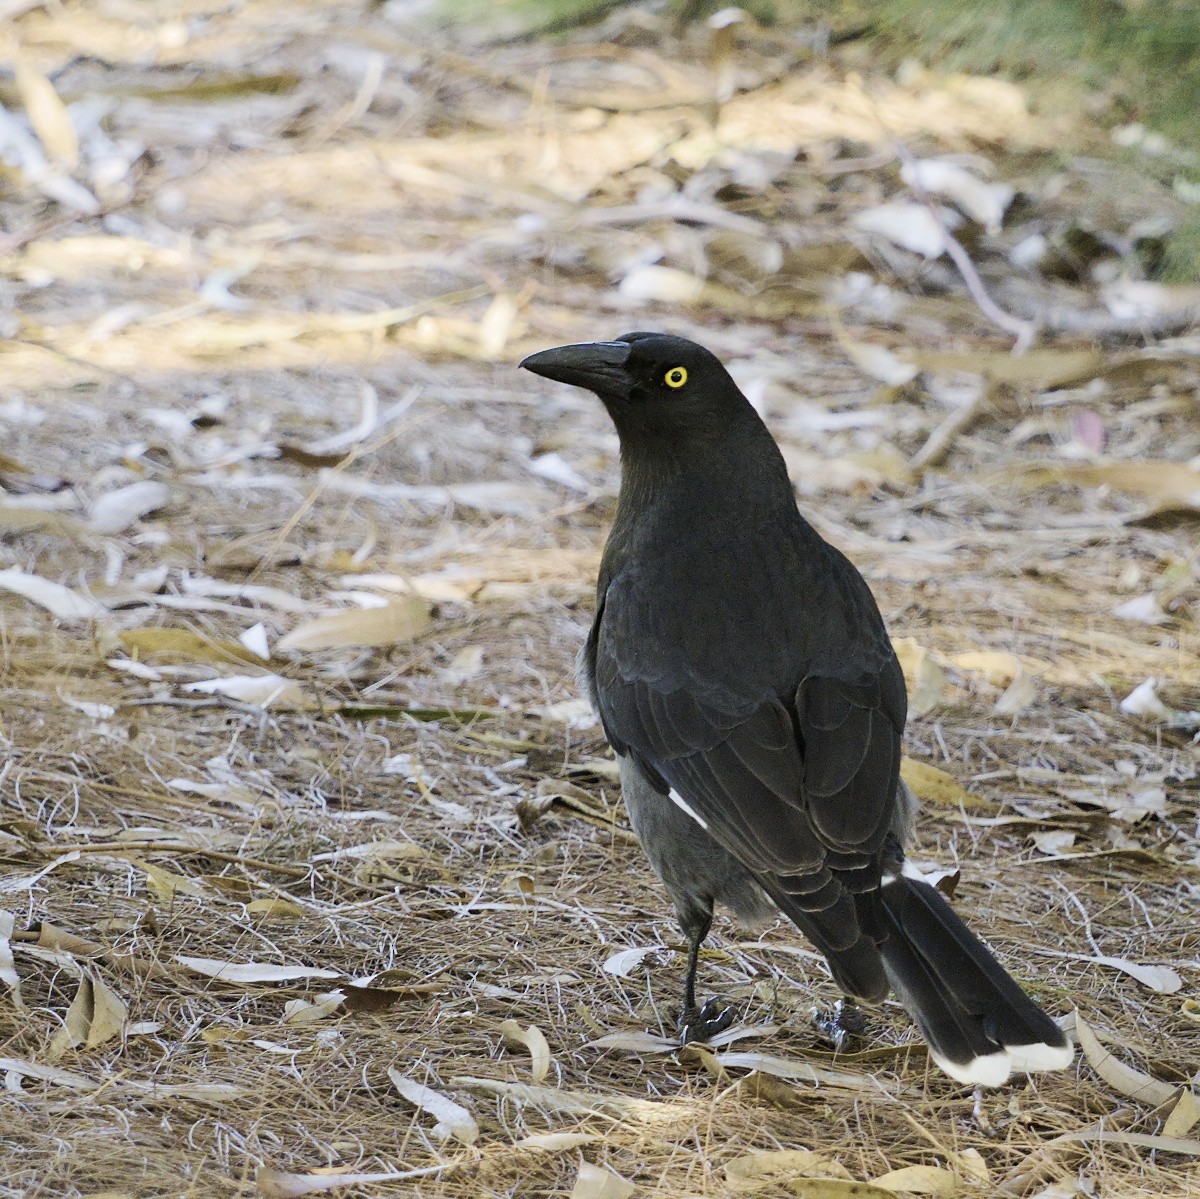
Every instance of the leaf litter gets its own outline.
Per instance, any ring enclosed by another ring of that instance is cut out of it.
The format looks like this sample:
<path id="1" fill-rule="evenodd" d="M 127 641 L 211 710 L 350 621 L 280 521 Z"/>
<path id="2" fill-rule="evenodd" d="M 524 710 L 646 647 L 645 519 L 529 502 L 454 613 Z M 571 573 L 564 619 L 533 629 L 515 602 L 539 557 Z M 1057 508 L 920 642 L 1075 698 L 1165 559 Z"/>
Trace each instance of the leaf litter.
<path id="1" fill-rule="evenodd" d="M 6 456 L 0 461 L 6 746 L 0 834 L 11 920 L 0 924 L 10 1141 L 10 1188 L 172 1193 L 183 1176 L 265 1194 L 617 1190 L 666 1196 L 725 1193 L 733 1161 L 776 1153 L 810 1154 L 766 1177 L 770 1194 L 1035 1194 L 1066 1185 L 1183 1199 L 1196 1119 L 1195 817 L 1197 389 L 1194 292 L 1150 279 L 1140 222 L 1186 215 L 1169 182 L 1143 161 L 1100 167 L 1085 146 L 1110 130 L 1073 110 L 1079 145 L 1012 83 L 872 66 L 856 37 L 817 53 L 745 18 L 683 29 L 635 5 L 561 39 L 464 48 L 397 9 L 319 3 L 284 16 L 255 0 L 218 19 L 192 4 L 153 31 L 117 9 L 24 8 L 4 111 L 7 223 L 0 254 Z M 673 1033 L 682 942 L 620 809 L 614 764 L 573 677 L 618 468 L 613 431 L 590 398 L 516 375 L 523 353 L 638 326 L 693 335 L 729 361 L 780 440 L 807 514 L 868 573 L 909 674 L 912 713 L 903 772 L 926 806 L 913 859 L 959 878 L 955 904 L 1054 1014 L 1080 1009 L 1101 1046 L 1069 1072 L 974 1099 L 934 1072 L 897 1007 L 872 1010 L 862 1051 L 835 1055 L 809 1027 L 809 1008 L 838 998 L 817 958 L 781 925 L 748 943 L 720 919 L 703 959 L 703 984 L 738 1014 L 721 1044 L 680 1054 Z M 1039 336 L 1023 355 L 996 310 Z M 713 95 L 695 65 L 713 56 Z"/>

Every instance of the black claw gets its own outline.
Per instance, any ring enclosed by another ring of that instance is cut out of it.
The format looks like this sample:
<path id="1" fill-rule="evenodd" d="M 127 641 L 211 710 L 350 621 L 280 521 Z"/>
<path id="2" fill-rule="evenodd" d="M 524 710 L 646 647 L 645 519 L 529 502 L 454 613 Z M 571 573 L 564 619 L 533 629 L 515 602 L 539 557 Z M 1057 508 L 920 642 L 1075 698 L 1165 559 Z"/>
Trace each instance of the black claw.
<path id="1" fill-rule="evenodd" d="M 693 1008 L 682 1012 L 679 1023 L 680 1044 L 685 1045 L 697 1042 L 707 1042 L 728 1028 L 734 1022 L 735 1014 L 732 1008 L 721 1008 L 716 998 L 709 998 L 699 1010 Z"/>
<path id="2" fill-rule="evenodd" d="M 839 1000 L 832 1008 L 814 1009 L 812 1015 L 812 1023 L 821 1035 L 831 1042 L 836 1053 L 851 1051 L 855 1042 L 864 1035 L 867 1029 L 867 1020 L 861 1009 L 852 1000 Z"/>

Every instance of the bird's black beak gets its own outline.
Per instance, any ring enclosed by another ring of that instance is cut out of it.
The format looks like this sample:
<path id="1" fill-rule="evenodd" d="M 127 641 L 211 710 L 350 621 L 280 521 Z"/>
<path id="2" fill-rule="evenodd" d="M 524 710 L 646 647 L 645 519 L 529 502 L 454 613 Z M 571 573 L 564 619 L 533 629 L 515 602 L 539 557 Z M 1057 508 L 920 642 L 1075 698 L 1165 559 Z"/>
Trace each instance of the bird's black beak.
<path id="1" fill-rule="evenodd" d="M 594 342 L 565 345 L 534 354 L 521 361 L 520 366 L 546 378 L 591 390 L 602 398 L 625 399 L 629 398 L 632 381 L 625 367 L 632 348 L 628 342 Z"/>

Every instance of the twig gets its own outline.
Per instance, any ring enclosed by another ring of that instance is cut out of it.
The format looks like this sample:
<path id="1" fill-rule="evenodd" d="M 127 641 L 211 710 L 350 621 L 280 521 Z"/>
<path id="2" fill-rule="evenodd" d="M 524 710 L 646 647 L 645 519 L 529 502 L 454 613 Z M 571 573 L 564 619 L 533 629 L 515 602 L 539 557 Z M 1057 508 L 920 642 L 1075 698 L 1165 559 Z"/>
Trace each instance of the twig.
<path id="1" fill-rule="evenodd" d="M 988 293 L 967 251 L 947 228 L 937 205 L 921 185 L 919 170 L 913 169 L 913 182 L 909 185 L 914 195 L 925 205 L 941 232 L 947 252 L 963 280 L 971 297 L 984 315 L 996 325 L 1014 336 L 1015 341 L 1011 351 L 1015 354 L 1025 353 L 1035 341 L 1038 331 L 1036 325 L 1013 316 L 999 307 Z M 897 139 L 894 143 L 897 154 L 906 165 L 916 168 L 918 164 L 915 158 L 905 145 Z"/>
<path id="2" fill-rule="evenodd" d="M 910 462 L 911 469 L 921 470 L 938 464 L 944 459 L 956 437 L 976 421 L 986 405 L 989 393 L 987 386 L 981 386 L 969 402 L 957 409 L 933 430 L 926 442 L 913 456 Z"/>
<path id="3" fill-rule="evenodd" d="M 311 868 L 277 863 L 210 848 L 177 844 L 173 842 L 141 841 L 111 843 L 86 843 L 71 845 L 28 846 L 25 851 L 40 854 L 57 854 L 73 852 L 109 854 L 122 858 L 130 852 L 162 852 L 188 856 L 206 856 L 237 865 L 287 874 L 296 877 L 308 877 L 311 872 Z"/>

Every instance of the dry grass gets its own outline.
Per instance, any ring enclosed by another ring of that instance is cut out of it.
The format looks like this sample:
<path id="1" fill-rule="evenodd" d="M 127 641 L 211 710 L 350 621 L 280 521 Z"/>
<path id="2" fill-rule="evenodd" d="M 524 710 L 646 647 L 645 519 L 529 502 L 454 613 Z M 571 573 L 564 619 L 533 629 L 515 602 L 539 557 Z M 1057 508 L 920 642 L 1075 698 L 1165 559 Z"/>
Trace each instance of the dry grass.
<path id="1" fill-rule="evenodd" d="M 666 901 L 622 821 L 598 729 L 564 719 L 617 473 L 615 436 L 589 397 L 518 376 L 512 364 L 532 347 L 656 326 L 697 335 L 757 385 L 812 517 L 868 574 L 895 637 L 912 637 L 943 665 L 936 705 L 910 725 L 908 753 L 952 772 L 982 802 L 928 805 L 915 857 L 962 867 L 957 906 L 1054 1014 L 1077 1009 L 1126 1061 L 1173 1085 L 1200 1070 L 1196 766 L 1190 731 L 1121 713 L 1117 701 L 1150 676 L 1174 709 L 1200 709 L 1194 495 L 1153 463 L 1200 455 L 1193 344 L 1119 346 L 1131 327 L 1097 321 L 1112 339 L 1067 387 L 1041 376 L 996 383 L 936 470 L 907 465 L 952 410 L 947 390 L 999 369 L 1005 347 L 942 262 L 922 263 L 846 234 L 849 214 L 897 189 L 888 138 L 899 133 L 918 150 L 984 153 L 1033 195 L 1034 221 L 1053 229 L 1083 211 L 1116 224 L 1147 213 L 1143 183 L 1063 162 L 1061 119 L 1001 107 L 983 84 L 848 77 L 840 60 L 796 64 L 785 46 L 750 43 L 740 61 L 761 78 L 722 115 L 739 148 L 705 159 L 713 110 L 693 104 L 701 46 L 677 46 L 656 22 L 613 27 L 611 42 L 461 54 L 374 8 L 253 1 L 239 7 L 33 9 L 15 24 L 25 53 L 66 98 L 108 96 L 107 134 L 147 146 L 95 218 L 76 218 L 12 180 L 0 264 L 4 562 L 97 597 L 105 612 L 71 623 L 0 592 L 5 693 L 0 848 L 20 993 L 0 999 L 6 1094 L 0 1196 L 214 1196 L 255 1191 L 256 1170 L 439 1171 L 348 1193 L 456 1196 L 564 1194 L 587 1159 L 656 1196 L 729 1194 L 728 1162 L 757 1150 L 807 1147 L 864 1181 L 907 1165 L 985 1163 L 988 1195 L 1185 1197 L 1200 1187 L 1194 1158 L 1105 1136 L 1160 1133 L 1167 1110 L 1125 1098 L 1087 1066 L 975 1098 L 933 1070 L 894 1004 L 873 1015 L 864 1056 L 833 1060 L 808 1024 L 809 1007 L 835 997 L 824 969 L 782 925 L 753 941 L 722 924 L 705 959 L 704 987 L 737 1003 L 748 1049 L 842 1073 L 823 1086 L 676 1055 L 592 1047 L 606 1034 L 671 1031 L 682 954 Z M 429 627 L 396 645 L 285 654 L 257 667 L 235 639 L 261 620 L 272 639 L 343 600 L 347 574 L 399 575 L 439 602 Z M 988 285 L 1053 328 L 1056 313 L 1098 313 L 1091 275 L 1071 283 L 1007 267 L 1011 229 L 972 247 Z M 179 956 L 379 975 L 354 1012 L 303 1009 L 340 979 L 233 984 L 188 970 Z M 846 358 L 845 338 L 920 354 L 957 350 L 966 374 L 930 369 L 905 386 L 880 388 Z M 699 307 L 634 302 L 608 285 L 653 256 L 710 278 Z M 472 1146 L 445 1140 L 391 1085 L 389 1067 L 465 1104 L 481 1129 Z M 89 503 L 138 479 L 165 482 L 170 504 L 113 534 L 88 523 Z M 188 682 L 273 670 L 300 685 L 275 707 L 185 690 Z M 1007 680 L 952 661 L 977 649 L 1022 656 L 1032 687 L 1013 713 L 994 711 Z M 526 1091 L 532 1061 L 500 1032 L 507 1018 L 541 1029 L 553 1057 L 540 1091 Z M 1092 958 L 1099 954 L 1177 969 L 1184 989 L 1162 995 Z M 386 418 L 330 452 L 311 443 L 356 425 L 366 380 Z M 187 653 L 145 653 L 130 631 L 163 628 L 195 633 Z M 1168 614 L 1159 626 L 1116 618 L 1114 606 L 1153 591 Z M 687 176 L 701 218 L 661 212 L 670 182 Z M 586 1133 L 581 1146 L 540 1152 L 515 1142 L 542 1131 Z M 619 948 L 663 946 L 624 978 L 601 968 Z M 881 285 L 854 300 L 824 298 L 849 268 Z M 1139 478 L 1096 476 L 1071 475 L 1081 461 L 1140 463 Z M 566 486 L 533 471 L 558 452 L 577 476 Z M 1166 798 L 1139 821 L 1119 810 L 1158 788 Z M 760 1181 L 763 1195 L 804 1193 L 796 1177 Z M 1081 345 L 1050 340 L 1049 376 Z M 96 1011 L 66 1015 L 87 977 Z M 1075 836 L 1046 851 L 1028 838 L 1051 830 Z M 782 267 L 763 276 L 764 243 L 780 247 Z M 212 581 L 279 590 L 215 595 Z"/>

